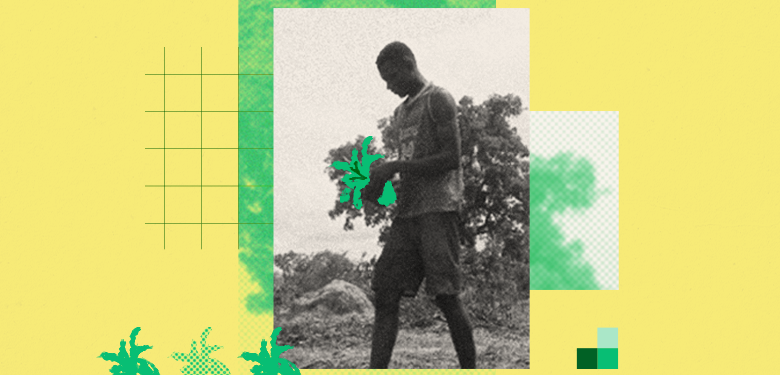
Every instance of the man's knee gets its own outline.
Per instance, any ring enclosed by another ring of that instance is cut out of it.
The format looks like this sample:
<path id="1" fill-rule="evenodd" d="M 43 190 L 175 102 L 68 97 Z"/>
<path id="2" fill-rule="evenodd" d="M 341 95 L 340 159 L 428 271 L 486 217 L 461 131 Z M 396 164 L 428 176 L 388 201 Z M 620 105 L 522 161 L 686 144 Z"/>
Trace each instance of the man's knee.
<path id="1" fill-rule="evenodd" d="M 384 311 L 393 310 L 397 309 L 400 303 L 401 293 L 402 292 L 394 290 L 386 289 L 380 289 L 375 292 L 374 304 L 376 311 Z"/>
<path id="2" fill-rule="evenodd" d="M 446 312 L 458 308 L 460 301 L 458 295 L 437 295 L 434 300 L 435 304 L 442 310 Z"/>

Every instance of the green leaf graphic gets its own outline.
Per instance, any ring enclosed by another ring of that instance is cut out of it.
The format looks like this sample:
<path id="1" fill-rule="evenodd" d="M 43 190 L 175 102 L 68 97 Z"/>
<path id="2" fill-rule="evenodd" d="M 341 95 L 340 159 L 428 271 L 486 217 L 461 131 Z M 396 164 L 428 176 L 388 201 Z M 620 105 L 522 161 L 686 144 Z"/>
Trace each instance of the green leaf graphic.
<path id="1" fill-rule="evenodd" d="M 114 374 L 131 375 L 139 374 L 142 375 L 159 375 L 159 372 L 153 363 L 137 357 L 143 352 L 153 347 L 148 345 L 136 346 L 136 337 L 142 328 L 138 327 L 131 332 L 130 339 L 130 353 L 126 349 L 126 344 L 125 340 L 120 340 L 120 347 L 118 353 L 103 352 L 99 357 L 107 361 L 117 362 L 119 364 L 114 366 L 110 369 L 110 373 Z"/>
<path id="2" fill-rule="evenodd" d="M 211 346 L 207 345 L 206 341 L 212 327 L 207 327 L 201 335 L 200 347 L 199 351 L 195 340 L 192 341 L 190 353 L 184 353 L 174 352 L 171 356 L 174 360 L 190 362 L 180 370 L 185 375 L 203 375 L 207 374 L 220 375 L 229 375 L 230 373 L 226 365 L 216 359 L 210 358 L 210 354 L 215 351 L 222 348 L 221 346 Z"/>
<path id="3" fill-rule="evenodd" d="M 271 348 L 269 353 L 266 340 L 262 340 L 259 353 L 244 352 L 240 357 L 245 360 L 260 363 L 252 367 L 251 372 L 255 375 L 274 375 L 278 374 L 285 375 L 291 375 L 300 374 L 300 371 L 295 364 L 283 358 L 278 357 L 284 352 L 294 347 L 287 345 L 279 347 L 276 343 L 276 339 L 282 328 L 278 327 L 272 332 L 270 344 Z"/>

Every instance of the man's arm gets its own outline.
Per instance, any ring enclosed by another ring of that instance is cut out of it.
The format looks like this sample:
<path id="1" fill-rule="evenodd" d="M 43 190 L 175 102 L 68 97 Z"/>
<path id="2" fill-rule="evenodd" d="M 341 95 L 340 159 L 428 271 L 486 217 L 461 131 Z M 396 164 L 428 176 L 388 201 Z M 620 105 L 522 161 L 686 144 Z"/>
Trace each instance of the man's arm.
<path id="1" fill-rule="evenodd" d="M 390 178 L 395 172 L 419 174 L 437 174 L 459 168 L 461 148 L 456 119 L 457 107 L 453 98 L 446 92 L 436 91 L 430 98 L 431 109 L 439 145 L 439 152 L 424 158 L 410 160 L 389 162 L 379 166 L 371 174 L 383 180 Z"/>

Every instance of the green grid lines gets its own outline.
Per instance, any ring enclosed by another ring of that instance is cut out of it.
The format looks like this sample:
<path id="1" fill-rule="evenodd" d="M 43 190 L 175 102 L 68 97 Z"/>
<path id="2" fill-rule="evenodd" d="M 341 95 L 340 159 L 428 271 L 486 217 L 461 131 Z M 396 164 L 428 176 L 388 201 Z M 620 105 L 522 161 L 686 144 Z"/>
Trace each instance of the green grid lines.
<path id="1" fill-rule="evenodd" d="M 203 48 L 200 49 L 199 73 L 185 72 L 168 73 L 166 67 L 166 55 L 164 47 L 162 73 L 148 73 L 147 76 L 161 76 L 163 89 L 163 110 L 147 110 L 146 113 L 160 113 L 162 118 L 163 147 L 147 147 L 146 150 L 162 151 L 163 172 L 161 184 L 146 184 L 145 188 L 161 188 L 163 199 L 163 221 L 145 222 L 149 225 L 160 225 L 163 230 L 163 248 L 167 247 L 168 225 L 196 225 L 200 227 L 200 248 L 203 249 L 203 225 L 238 225 L 240 234 L 240 227 L 245 224 L 253 226 L 270 226 L 273 218 L 269 215 L 241 215 L 240 199 L 243 190 L 259 191 L 269 195 L 273 185 L 271 172 L 248 168 L 246 164 L 258 163 L 258 158 L 267 158 L 272 152 L 272 144 L 260 142 L 243 142 L 241 137 L 252 138 L 258 135 L 241 130 L 240 116 L 247 114 L 272 117 L 272 108 L 246 108 L 235 102 L 233 109 L 229 104 L 214 102 L 213 98 L 204 100 L 204 77 L 208 77 L 212 87 L 239 87 L 243 76 L 269 77 L 268 73 L 203 73 Z M 237 138 L 229 138 L 233 130 L 237 133 Z M 225 205 L 231 201 L 237 203 Z"/>

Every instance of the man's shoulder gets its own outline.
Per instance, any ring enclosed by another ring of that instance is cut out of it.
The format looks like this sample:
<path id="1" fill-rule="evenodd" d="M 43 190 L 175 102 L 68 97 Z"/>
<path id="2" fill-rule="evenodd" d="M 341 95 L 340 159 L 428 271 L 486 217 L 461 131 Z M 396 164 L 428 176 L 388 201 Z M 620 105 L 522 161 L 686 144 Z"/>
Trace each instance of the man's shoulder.
<path id="1" fill-rule="evenodd" d="M 427 94 L 433 100 L 443 100 L 450 101 L 454 103 L 453 95 L 446 89 L 440 86 L 433 84 L 431 84 L 430 88 Z"/>
<path id="2" fill-rule="evenodd" d="M 429 96 L 428 100 L 434 119 L 450 119 L 455 117 L 457 113 L 457 106 L 452 95 L 445 89 L 439 86 L 432 85 L 432 87 L 428 95 Z"/>

